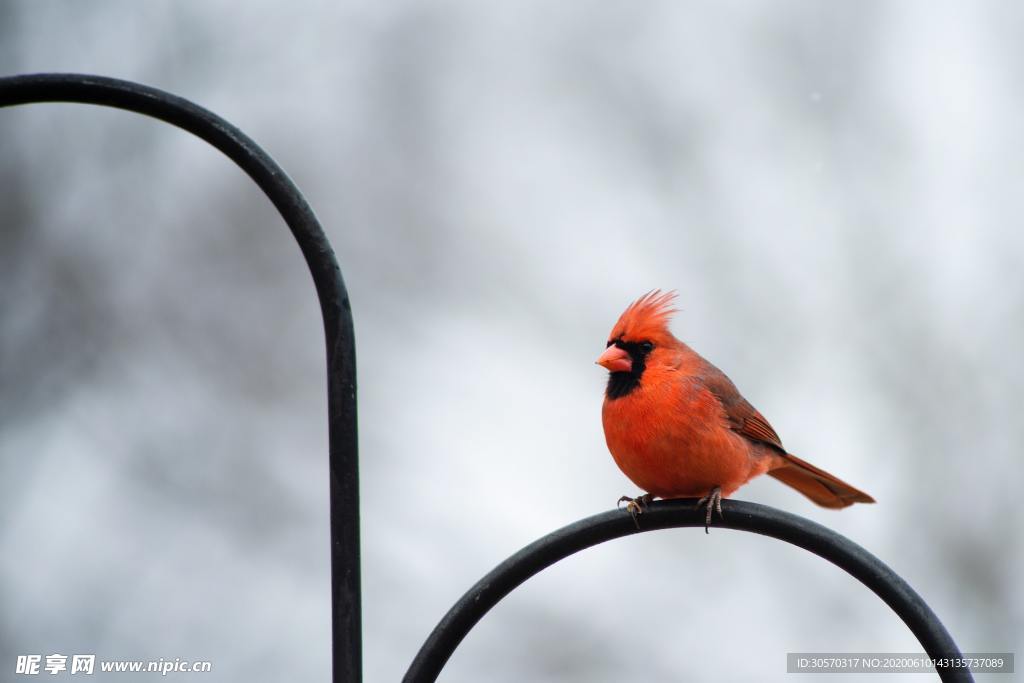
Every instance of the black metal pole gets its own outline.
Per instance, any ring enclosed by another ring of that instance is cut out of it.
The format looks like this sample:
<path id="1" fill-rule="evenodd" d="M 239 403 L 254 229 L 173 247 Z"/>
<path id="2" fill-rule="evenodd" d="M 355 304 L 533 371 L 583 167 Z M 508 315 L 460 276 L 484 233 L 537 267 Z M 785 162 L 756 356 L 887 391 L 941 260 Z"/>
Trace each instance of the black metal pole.
<path id="1" fill-rule="evenodd" d="M 439 622 L 415 658 L 403 680 L 407 683 L 423 683 L 435 680 L 455 649 L 478 621 L 496 604 L 520 584 L 549 566 L 583 549 L 624 536 L 661 529 L 704 526 L 704 513 L 696 510 L 695 500 L 656 501 L 639 518 L 640 530 L 625 510 L 605 512 L 582 520 L 558 530 L 527 546 L 498 566 L 471 588 Z M 853 542 L 827 528 L 803 518 L 767 506 L 727 499 L 723 504 L 724 519 L 715 519 L 715 529 L 744 530 L 780 539 L 812 552 L 844 569 L 873 591 L 901 617 L 931 657 L 960 657 L 959 648 L 932 610 L 908 584 L 877 558 Z M 944 682 L 974 681 L 970 671 L 965 669 L 942 669 L 937 671 Z"/>
<path id="2" fill-rule="evenodd" d="M 361 680 L 361 624 L 355 347 L 351 309 L 347 292 L 332 249 L 312 209 L 287 175 L 256 143 L 227 121 L 183 98 L 133 82 L 82 74 L 36 74 L 0 78 L 0 107 L 45 102 L 71 102 L 112 107 L 150 116 L 186 130 L 216 147 L 246 172 L 272 201 L 295 236 L 311 273 L 321 305 L 325 330 L 327 366 L 332 583 L 333 679 L 337 683 L 354 683 Z"/>
<path id="3" fill-rule="evenodd" d="M 266 153 L 234 126 L 187 100 L 135 83 L 94 76 L 70 74 L 41 74 L 0 78 L 0 106 L 59 101 L 110 106 L 154 117 L 193 133 L 219 149 L 240 166 L 270 198 L 291 229 L 309 266 L 320 299 L 325 328 L 328 378 L 332 568 L 333 673 L 336 683 L 361 681 L 361 633 L 355 355 L 351 311 L 347 293 L 332 250 L 312 210 L 293 183 Z M 406 674 L 405 681 L 433 681 L 465 635 L 491 607 L 522 582 L 555 562 L 592 545 L 642 531 L 703 525 L 703 516 L 695 511 L 693 501 L 666 501 L 653 504 L 641 518 L 640 531 L 626 512 L 614 511 L 593 516 L 548 535 L 512 556 L 480 581 L 448 612 L 431 634 Z M 720 528 L 744 530 L 781 539 L 813 552 L 846 570 L 881 597 L 905 622 L 931 657 L 959 657 L 959 649 L 931 609 L 899 576 L 867 551 L 832 531 L 807 520 L 768 507 L 737 501 L 724 501 L 725 519 L 715 525 Z M 973 681 L 968 670 L 942 669 L 938 672 L 943 681 Z"/>

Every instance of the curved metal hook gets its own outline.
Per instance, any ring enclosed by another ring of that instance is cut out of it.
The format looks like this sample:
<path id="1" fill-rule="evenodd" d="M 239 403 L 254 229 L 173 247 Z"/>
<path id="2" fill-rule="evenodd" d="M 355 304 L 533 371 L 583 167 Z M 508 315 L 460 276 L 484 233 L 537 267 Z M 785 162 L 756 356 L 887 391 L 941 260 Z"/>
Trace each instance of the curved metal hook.
<path id="1" fill-rule="evenodd" d="M 246 172 L 271 200 L 291 230 L 305 258 L 318 293 L 325 329 L 327 363 L 332 583 L 333 668 L 335 681 L 355 682 L 361 680 L 361 626 L 355 348 L 350 302 L 335 255 L 312 209 L 289 177 L 258 145 L 236 127 L 211 112 L 181 97 L 133 82 L 82 74 L 36 74 L 0 78 L 0 107 L 45 102 L 70 102 L 107 106 L 150 116 L 186 130 L 216 147 Z"/>
<path id="2" fill-rule="evenodd" d="M 59 101 L 110 106 L 154 117 L 193 133 L 213 145 L 237 163 L 271 199 L 291 229 L 305 257 L 320 299 L 327 346 L 334 650 L 334 681 L 359 681 L 361 676 L 360 588 L 354 334 L 348 296 L 332 250 L 312 210 L 292 182 L 269 156 L 241 131 L 214 114 L 178 96 L 127 81 L 77 74 L 41 74 L 0 78 L 0 106 Z M 900 616 L 932 656 L 957 656 L 960 651 L 931 609 L 899 576 L 867 551 L 829 529 L 793 515 L 752 503 L 725 501 L 726 517 L 717 527 L 751 531 L 783 540 L 808 550 L 838 565 L 870 588 Z M 544 537 L 505 561 L 478 583 L 448 612 L 431 634 L 406 674 L 405 681 L 433 681 L 463 638 L 487 611 L 518 585 L 551 564 L 590 546 L 638 532 L 628 513 L 612 511 L 587 518 Z M 669 501 L 652 504 L 642 518 L 643 531 L 676 527 L 703 526 L 703 517 L 694 511 L 693 501 Z M 943 681 L 972 681 L 971 673 L 965 670 L 939 670 Z"/>
<path id="3" fill-rule="evenodd" d="M 498 566 L 471 588 L 439 622 L 415 658 L 403 680 L 407 683 L 419 683 L 435 680 L 455 649 L 478 621 L 498 602 L 518 586 L 547 567 L 577 552 L 601 543 L 637 533 L 670 528 L 704 526 L 704 514 L 696 509 L 695 499 L 656 501 L 639 518 L 641 529 L 637 528 L 631 516 L 624 510 L 610 511 L 581 520 L 556 531 L 527 546 Z M 845 570 L 877 594 L 908 626 L 932 657 L 960 656 L 959 648 L 933 611 L 905 581 L 877 558 L 853 542 L 825 527 L 798 516 L 769 507 L 742 501 L 724 500 L 723 519 L 716 522 L 714 527 L 748 531 L 782 540 L 814 553 Z M 971 673 L 964 669 L 943 669 L 938 672 L 943 681 L 974 681 Z"/>

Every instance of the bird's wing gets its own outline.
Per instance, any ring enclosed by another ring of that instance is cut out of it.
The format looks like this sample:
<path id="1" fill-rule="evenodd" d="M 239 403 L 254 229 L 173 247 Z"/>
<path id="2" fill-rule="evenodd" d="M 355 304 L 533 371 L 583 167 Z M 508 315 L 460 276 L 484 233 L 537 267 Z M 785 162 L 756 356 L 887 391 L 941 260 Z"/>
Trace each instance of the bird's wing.
<path id="1" fill-rule="evenodd" d="M 705 386 L 720 402 L 732 429 L 752 441 L 759 442 L 775 447 L 784 453 L 785 450 L 778 435 L 766 419 L 745 399 L 727 376 L 709 363 L 707 370 L 702 377 Z"/>

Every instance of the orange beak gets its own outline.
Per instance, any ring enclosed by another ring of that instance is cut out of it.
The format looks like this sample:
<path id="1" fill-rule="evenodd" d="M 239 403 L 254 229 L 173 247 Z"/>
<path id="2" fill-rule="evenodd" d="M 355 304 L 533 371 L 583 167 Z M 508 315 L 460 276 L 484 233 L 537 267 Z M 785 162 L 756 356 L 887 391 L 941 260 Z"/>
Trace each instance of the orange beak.
<path id="1" fill-rule="evenodd" d="M 632 369 L 632 360 L 628 353 L 624 350 L 613 345 L 607 348 L 595 362 L 604 367 L 610 372 L 630 372 Z"/>

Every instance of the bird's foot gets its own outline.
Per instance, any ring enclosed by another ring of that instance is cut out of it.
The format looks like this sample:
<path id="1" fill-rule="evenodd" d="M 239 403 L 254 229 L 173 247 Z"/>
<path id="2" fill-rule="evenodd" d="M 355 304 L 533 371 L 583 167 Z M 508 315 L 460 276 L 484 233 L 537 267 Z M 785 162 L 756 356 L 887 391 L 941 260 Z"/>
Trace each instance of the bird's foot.
<path id="1" fill-rule="evenodd" d="M 638 529 L 640 528 L 638 516 L 644 512 L 652 501 L 653 497 L 649 492 L 640 496 L 633 498 L 623 495 L 617 502 L 617 507 L 621 507 L 622 502 L 626 502 L 626 509 L 630 514 L 634 522 Z"/>
<path id="2" fill-rule="evenodd" d="M 705 520 L 705 532 L 709 534 L 709 527 L 711 523 L 713 511 L 717 511 L 720 518 L 724 519 L 721 504 L 722 496 L 720 487 L 716 486 L 706 495 L 699 499 L 697 506 L 698 511 L 702 507 L 706 505 L 707 510 Z"/>

